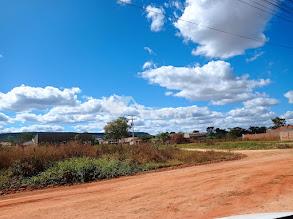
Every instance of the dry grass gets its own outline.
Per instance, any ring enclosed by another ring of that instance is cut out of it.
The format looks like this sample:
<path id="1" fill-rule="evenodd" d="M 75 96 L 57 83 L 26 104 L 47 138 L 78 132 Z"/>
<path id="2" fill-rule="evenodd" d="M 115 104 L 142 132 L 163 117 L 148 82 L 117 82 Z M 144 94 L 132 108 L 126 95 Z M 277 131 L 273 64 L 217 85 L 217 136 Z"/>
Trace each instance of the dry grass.
<path id="1" fill-rule="evenodd" d="M 81 145 L 75 142 L 71 142 L 61 146 L 34 146 L 22 147 L 18 146 L 14 147 L 0 148 L 0 169 L 6 169 L 10 167 L 17 161 L 23 161 L 37 159 L 45 163 L 52 162 L 69 158 L 74 157 L 97 157 L 97 148 L 89 145 Z"/>
<path id="2" fill-rule="evenodd" d="M 0 149 L 0 194 L 9 191 L 30 186 L 35 189 L 40 186 L 57 185 L 67 183 L 74 183 L 83 182 L 106 178 L 111 178 L 159 168 L 181 165 L 190 165 L 217 162 L 227 160 L 233 160 L 242 158 L 243 156 L 239 154 L 208 151 L 210 152 L 188 151 L 182 150 L 172 146 L 158 147 L 149 144 L 141 145 L 100 145 L 96 146 L 86 145 L 81 145 L 75 142 L 71 142 L 61 146 L 46 146 L 18 147 L 4 148 Z"/>

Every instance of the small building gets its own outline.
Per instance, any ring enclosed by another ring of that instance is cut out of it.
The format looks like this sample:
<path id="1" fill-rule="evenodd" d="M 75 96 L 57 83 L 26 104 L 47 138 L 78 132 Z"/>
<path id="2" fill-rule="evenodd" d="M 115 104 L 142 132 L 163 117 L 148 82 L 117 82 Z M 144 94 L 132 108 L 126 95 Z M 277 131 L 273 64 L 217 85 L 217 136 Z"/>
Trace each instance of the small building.
<path id="1" fill-rule="evenodd" d="M 119 140 L 119 143 L 123 144 L 136 145 L 141 143 L 142 141 L 140 138 L 136 137 L 126 137 L 128 138 L 123 138 Z"/>

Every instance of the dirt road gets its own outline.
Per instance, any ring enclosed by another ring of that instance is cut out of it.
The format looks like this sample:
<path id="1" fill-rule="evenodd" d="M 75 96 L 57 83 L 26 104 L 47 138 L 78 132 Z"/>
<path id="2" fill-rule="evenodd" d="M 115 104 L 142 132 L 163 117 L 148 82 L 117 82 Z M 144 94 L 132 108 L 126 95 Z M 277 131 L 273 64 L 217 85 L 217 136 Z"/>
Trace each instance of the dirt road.
<path id="1" fill-rule="evenodd" d="M 242 160 L 190 167 L 160 172 L 156 172 L 93 183 L 31 192 L 25 192 L 8 196 L 0 197 L 0 218 L 119 218 L 211 218 L 236 214 L 278 211 L 293 211 L 293 150 L 275 150 L 271 151 L 247 151 L 248 157 Z"/>

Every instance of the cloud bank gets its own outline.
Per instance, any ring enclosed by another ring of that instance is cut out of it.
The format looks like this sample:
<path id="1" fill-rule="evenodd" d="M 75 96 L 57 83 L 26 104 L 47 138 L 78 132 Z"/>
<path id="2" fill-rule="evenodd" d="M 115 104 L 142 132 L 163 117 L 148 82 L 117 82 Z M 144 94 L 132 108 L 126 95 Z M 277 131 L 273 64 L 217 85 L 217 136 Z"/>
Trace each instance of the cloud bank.
<path id="1" fill-rule="evenodd" d="M 65 130 L 85 132 L 83 131 L 102 131 L 105 124 L 110 121 L 120 116 L 135 115 L 135 129 L 138 131 L 145 131 L 153 134 L 164 131 L 181 131 L 204 130 L 209 126 L 214 126 L 224 128 L 237 126 L 246 127 L 250 125 L 271 125 L 270 119 L 274 117 L 275 113 L 271 111 L 270 106 L 277 104 L 275 99 L 267 97 L 257 97 L 244 102 L 242 107 L 223 112 L 212 110 L 207 107 L 198 106 L 194 105 L 181 107 L 152 107 L 146 106 L 136 103 L 132 97 L 114 95 L 107 97 L 98 98 L 90 97 L 86 99 L 81 99 L 73 98 L 75 104 L 59 104 L 64 97 L 61 95 L 55 97 L 61 101 L 54 101 L 55 105 L 50 102 L 50 106 L 48 109 L 47 96 L 44 95 L 38 99 L 38 109 L 25 110 L 32 108 L 31 101 L 24 101 L 21 110 L 16 106 L 15 111 L 9 110 L 9 116 L 4 111 L 0 112 L 1 132 L 32 131 L 61 131 Z M 61 89 L 54 88 L 60 92 L 67 90 L 75 90 L 76 88 Z M 288 111 L 286 115 L 288 119 L 292 118 L 292 112 Z M 36 87 L 25 86 L 28 91 L 36 89 Z M 45 88 L 38 87 L 37 90 L 44 90 Z M 21 86 L 12 89 L 9 93 L 13 90 L 23 87 Z M 45 106 L 40 106 L 41 102 Z M 27 93 L 23 96 L 29 96 Z"/>

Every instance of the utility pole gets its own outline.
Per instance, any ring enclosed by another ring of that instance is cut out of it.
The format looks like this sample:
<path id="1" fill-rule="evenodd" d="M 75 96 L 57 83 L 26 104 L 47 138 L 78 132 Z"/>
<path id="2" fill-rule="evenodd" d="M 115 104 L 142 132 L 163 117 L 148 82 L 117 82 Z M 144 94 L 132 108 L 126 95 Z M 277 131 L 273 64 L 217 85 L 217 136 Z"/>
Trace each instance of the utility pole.
<path id="1" fill-rule="evenodd" d="M 132 137 L 134 140 L 134 117 L 132 114 L 131 119 L 132 133 Z"/>
<path id="2" fill-rule="evenodd" d="M 130 119 L 131 121 L 132 137 L 133 139 L 134 137 L 134 115 L 128 115 L 127 116 L 132 118 Z"/>

